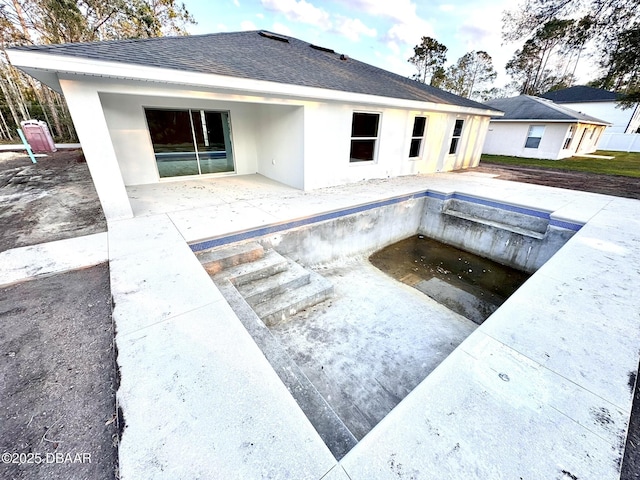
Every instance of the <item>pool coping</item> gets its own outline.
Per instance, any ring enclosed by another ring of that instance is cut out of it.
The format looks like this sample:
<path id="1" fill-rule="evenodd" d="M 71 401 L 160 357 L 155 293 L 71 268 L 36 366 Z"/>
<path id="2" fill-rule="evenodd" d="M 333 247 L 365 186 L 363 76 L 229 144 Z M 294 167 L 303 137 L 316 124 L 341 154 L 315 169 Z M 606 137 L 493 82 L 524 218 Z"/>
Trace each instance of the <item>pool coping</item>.
<path id="1" fill-rule="evenodd" d="M 363 203 L 352 207 L 333 210 L 328 212 L 290 221 L 274 223 L 257 228 L 244 230 L 214 237 L 206 240 L 200 240 L 189 243 L 190 248 L 194 253 L 230 244 L 249 240 L 284 231 L 335 219 L 383 207 L 421 198 L 434 198 L 445 201 L 454 199 L 491 207 L 511 212 L 518 213 L 548 220 L 550 226 L 567 229 L 576 232 L 580 230 L 585 223 L 568 220 L 561 220 L 553 217 L 552 211 L 531 208 L 482 197 L 454 192 L 445 194 L 427 189 L 415 193 L 393 197 L 383 200 Z"/>
<path id="2" fill-rule="evenodd" d="M 638 287 L 640 231 L 639 201 L 469 176 L 442 174 L 390 181 L 388 186 L 401 185 L 405 193 L 398 195 L 383 187 L 369 194 L 379 199 L 267 226 L 263 224 L 251 231 L 331 218 L 376 203 L 397 202 L 420 195 L 456 195 L 528 209 L 537 204 L 552 219 L 584 227 L 517 292 L 339 462 L 334 459 L 199 264 L 186 240 L 190 234 L 166 212 L 108 223 L 108 252 L 122 383 L 117 395 L 127 423 L 120 446 L 121 478 L 175 479 L 182 478 L 300 478 L 334 480 L 437 476 L 441 478 L 569 478 L 618 479 L 633 393 L 629 374 L 637 372 L 640 318 L 638 297 L 628 294 Z M 331 190 L 349 201 L 367 185 L 355 185 Z M 229 223 L 225 238 L 246 234 Z M 198 208 L 188 214 L 198 219 Z"/>

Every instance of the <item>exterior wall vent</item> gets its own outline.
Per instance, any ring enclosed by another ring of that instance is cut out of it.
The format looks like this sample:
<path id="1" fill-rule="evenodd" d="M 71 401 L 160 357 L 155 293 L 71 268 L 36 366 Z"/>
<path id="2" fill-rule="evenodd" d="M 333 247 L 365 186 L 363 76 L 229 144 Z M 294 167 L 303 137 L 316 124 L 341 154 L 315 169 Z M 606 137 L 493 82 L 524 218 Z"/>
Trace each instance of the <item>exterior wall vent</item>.
<path id="1" fill-rule="evenodd" d="M 267 31 L 259 31 L 258 33 L 260 36 L 274 40 L 281 41 L 279 42 L 289 43 L 289 42 L 288 38 L 281 36 L 275 34 Z"/>

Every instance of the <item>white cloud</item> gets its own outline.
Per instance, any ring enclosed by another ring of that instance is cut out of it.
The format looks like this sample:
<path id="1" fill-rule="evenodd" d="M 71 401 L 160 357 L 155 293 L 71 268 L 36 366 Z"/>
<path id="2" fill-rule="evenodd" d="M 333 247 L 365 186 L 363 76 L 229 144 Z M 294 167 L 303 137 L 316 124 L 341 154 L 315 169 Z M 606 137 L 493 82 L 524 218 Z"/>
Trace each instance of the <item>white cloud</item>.
<path id="1" fill-rule="evenodd" d="M 389 30 L 386 35 L 387 45 L 392 49 L 394 44 L 399 47 L 408 46 L 412 47 L 420 43 L 421 38 L 424 36 L 428 36 L 435 37 L 433 29 L 430 23 L 418 17 L 412 17 L 405 21 L 394 24 Z"/>
<path id="2" fill-rule="evenodd" d="M 443 12 L 451 12 L 455 10 L 456 8 L 454 5 L 450 4 L 443 4 L 439 6 L 439 10 Z"/>
<path id="3" fill-rule="evenodd" d="M 240 5 L 239 0 L 233 0 L 233 2 L 236 7 L 240 7 Z"/>
<path id="4" fill-rule="evenodd" d="M 464 48 L 465 52 L 483 50 L 492 56 L 493 63 L 496 70 L 500 71 L 509 59 L 512 53 L 509 49 L 505 49 L 502 45 L 501 28 L 502 6 L 498 4 L 494 5 L 482 5 L 477 8 L 468 10 L 466 18 L 461 19 L 461 24 L 455 36 L 459 41 L 459 46 Z M 477 18 L 484 18 L 481 23 L 477 22 Z"/>
<path id="5" fill-rule="evenodd" d="M 392 1 L 388 0 L 343 0 L 349 7 L 360 10 L 371 15 L 388 17 L 397 20 L 405 21 L 404 20 L 416 17 L 416 4 L 410 0 L 396 0 Z"/>
<path id="6" fill-rule="evenodd" d="M 242 21 L 240 25 L 241 29 L 241 30 L 246 31 L 257 30 L 257 28 L 255 24 L 252 21 L 248 20 L 244 20 L 246 21 Z"/>
<path id="7" fill-rule="evenodd" d="M 358 19 L 349 18 L 335 14 L 335 31 L 340 34 L 355 42 L 359 41 L 361 35 L 372 37 L 376 37 L 377 32 L 374 28 L 370 28 L 365 25 Z"/>
<path id="8" fill-rule="evenodd" d="M 260 13 L 258 13 L 257 12 L 256 17 L 260 19 L 264 19 L 264 14 Z"/>
<path id="9" fill-rule="evenodd" d="M 376 61 L 372 63 L 380 68 L 381 68 L 395 73 L 405 77 L 409 77 L 415 73 L 415 67 L 407 62 L 406 59 L 410 57 L 413 53 L 405 50 L 400 55 L 400 51 L 396 54 L 384 55 L 376 52 Z"/>
<path id="10" fill-rule="evenodd" d="M 277 33 L 288 36 L 293 36 L 292 32 L 290 28 L 283 24 L 278 22 L 275 22 L 272 26 L 272 32 Z"/>
<path id="11" fill-rule="evenodd" d="M 284 14 L 288 20 L 298 22 L 314 25 L 324 30 L 331 28 L 330 15 L 326 11 L 311 4 L 303 0 L 261 0 L 262 5 L 267 9 Z"/>

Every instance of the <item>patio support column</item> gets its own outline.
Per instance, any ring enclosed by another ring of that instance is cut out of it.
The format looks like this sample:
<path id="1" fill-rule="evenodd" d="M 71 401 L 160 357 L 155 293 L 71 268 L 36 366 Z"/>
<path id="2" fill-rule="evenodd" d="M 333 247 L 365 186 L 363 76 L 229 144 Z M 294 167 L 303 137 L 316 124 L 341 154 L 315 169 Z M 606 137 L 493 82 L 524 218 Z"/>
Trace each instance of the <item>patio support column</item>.
<path id="1" fill-rule="evenodd" d="M 73 80 L 60 78 L 60 83 L 79 139 L 98 195 L 107 221 L 134 217 L 131 207 L 103 111 L 102 105 L 97 91 L 94 87 Z"/>

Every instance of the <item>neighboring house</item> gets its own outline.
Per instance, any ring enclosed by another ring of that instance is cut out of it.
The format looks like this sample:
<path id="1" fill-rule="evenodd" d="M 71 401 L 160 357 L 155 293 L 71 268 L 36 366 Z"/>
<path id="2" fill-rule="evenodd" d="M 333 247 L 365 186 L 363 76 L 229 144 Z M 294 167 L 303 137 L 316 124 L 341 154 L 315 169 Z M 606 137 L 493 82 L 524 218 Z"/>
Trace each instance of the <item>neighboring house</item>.
<path id="1" fill-rule="evenodd" d="M 482 153 L 490 154 L 555 160 L 570 157 L 577 154 L 588 154 L 595 151 L 600 137 L 609 123 L 556 104 L 549 100 L 527 95 L 521 95 L 516 97 L 491 100 L 485 103 L 488 107 L 503 111 L 505 116 L 492 117 Z"/>
<path id="2" fill-rule="evenodd" d="M 640 133 L 640 104 L 636 103 L 633 107 L 625 109 L 620 108 L 618 101 L 622 95 L 607 90 L 584 86 L 575 86 L 565 89 L 544 93 L 541 97 L 549 99 L 556 103 L 588 115 L 603 119 L 611 124 L 606 130 L 606 133 Z"/>
<path id="3" fill-rule="evenodd" d="M 8 50 L 11 63 L 64 95 L 107 219 L 132 217 L 125 186 L 206 176 L 258 174 L 296 188 L 311 189 L 371 179 L 458 169 L 477 166 L 491 115 L 500 115 L 491 108 L 352 59 L 343 54 L 290 37 L 259 31 L 135 40 L 21 47 Z"/>

